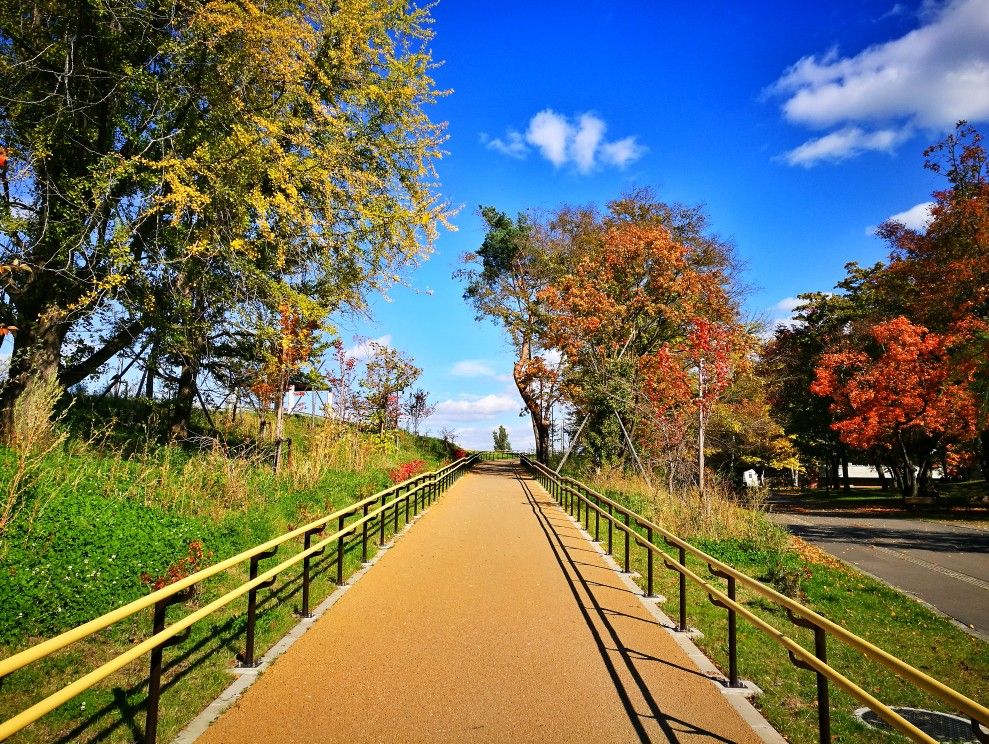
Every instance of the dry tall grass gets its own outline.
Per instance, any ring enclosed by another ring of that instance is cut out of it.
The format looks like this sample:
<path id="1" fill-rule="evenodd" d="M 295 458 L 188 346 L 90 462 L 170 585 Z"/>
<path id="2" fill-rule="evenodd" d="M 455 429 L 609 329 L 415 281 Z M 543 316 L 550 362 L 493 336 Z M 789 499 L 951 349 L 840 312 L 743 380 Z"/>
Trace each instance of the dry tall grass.
<path id="1" fill-rule="evenodd" d="M 704 495 L 695 487 L 673 494 L 664 489 L 651 486 L 640 476 L 630 475 L 617 468 L 606 469 L 587 478 L 588 485 L 603 493 L 620 493 L 629 498 L 634 508 L 648 518 L 683 538 L 715 541 L 734 540 L 745 541 L 760 549 L 784 550 L 786 546 L 786 535 L 768 520 L 763 509 L 765 494 L 747 495 L 745 504 L 741 503 L 731 489 L 716 481 L 709 484 Z"/>
<path id="2" fill-rule="evenodd" d="M 16 401 L 14 418 L 15 424 L 8 443 L 16 458 L 15 469 L 7 482 L 0 506 L 0 537 L 26 503 L 25 495 L 40 470 L 47 456 L 62 445 L 68 436 L 60 428 L 61 417 L 53 417 L 55 407 L 64 392 L 57 380 L 38 381 Z M 35 514 L 43 505 L 43 499 L 32 499 L 32 509 Z"/>

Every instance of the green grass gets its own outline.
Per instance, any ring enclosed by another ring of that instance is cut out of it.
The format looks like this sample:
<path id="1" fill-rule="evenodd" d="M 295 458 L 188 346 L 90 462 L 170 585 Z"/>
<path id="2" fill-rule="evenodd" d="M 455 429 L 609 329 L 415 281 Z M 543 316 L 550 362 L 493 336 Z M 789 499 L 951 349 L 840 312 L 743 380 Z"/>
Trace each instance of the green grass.
<path id="1" fill-rule="evenodd" d="M 158 446 L 150 435 L 122 436 L 117 424 L 96 444 L 75 438 L 36 457 L 18 488 L 18 514 L 0 538 L 0 659 L 149 593 L 148 579 L 161 576 L 189 552 L 189 543 L 199 541 L 206 552 L 202 568 L 389 486 L 389 469 L 418 458 L 432 471 L 446 458 L 444 443 L 405 435 L 376 445 L 356 436 L 344 454 L 318 448 L 318 430 L 302 419 L 289 419 L 286 433 L 296 439 L 292 466 L 275 475 L 265 459 L 226 457 L 216 452 Z M 233 680 L 228 671 L 243 646 L 245 596 L 193 626 L 189 639 L 166 650 L 159 739 L 167 742 Z M 11 740 L 21 742 L 129 742 L 143 737 L 148 656 L 143 657 L 33 724 Z M 5 720 L 151 635 L 151 611 L 147 610 L 5 678 L 0 693 L 0 720 Z M 301 563 L 279 576 L 276 585 L 259 593 L 256 651 L 258 658 L 299 620 L 293 613 L 301 603 Z M 169 609 L 170 623 L 246 581 L 247 564 L 205 581 L 194 599 Z M 336 551 L 329 549 L 312 566 L 311 608 L 334 590 Z M 0 495 L 9 493 L 23 458 L 0 447 Z M 346 543 L 344 573 L 348 577 L 360 564 L 360 539 L 357 535 Z M 263 571 L 302 549 L 302 539 L 281 546 L 277 555 L 260 563 Z M 334 460 L 360 460 L 360 468 L 332 467 Z M 68 421 L 78 435 L 79 421 Z M 391 536 L 393 520 L 387 520 L 387 534 Z"/>
<path id="2" fill-rule="evenodd" d="M 989 677 L 989 645 L 956 628 L 951 622 L 886 585 L 849 568 L 809 563 L 794 551 L 767 550 L 744 540 L 690 541 L 699 548 L 781 591 L 786 590 L 812 609 L 966 695 L 984 703 L 986 681 Z M 739 665 L 741 677 L 754 681 L 765 693 L 754 701 L 763 714 L 790 742 L 817 742 L 816 675 L 792 666 L 784 649 L 775 640 L 738 618 Z M 881 666 L 832 639 L 828 645 L 829 663 L 884 703 L 945 710 L 947 706 L 907 684 Z M 705 636 L 695 641 L 723 672 L 728 668 L 726 612 L 712 605 L 700 589 L 688 581 L 688 624 L 701 630 Z M 890 742 L 892 735 L 864 727 L 852 713 L 863 704 L 831 685 L 832 735 L 835 742 Z M 740 590 L 738 596 L 750 610 L 813 652 L 812 631 L 792 626 L 783 610 L 751 592 Z M 665 569 L 657 556 L 654 565 L 654 591 L 668 598 L 662 607 L 675 621 L 678 610 L 678 574 Z M 631 544 L 630 567 L 641 575 L 636 581 L 645 589 L 647 558 L 644 550 Z M 700 561 L 688 556 L 688 567 L 724 590 L 726 582 L 712 577 Z M 624 560 L 624 541 L 620 531 L 614 531 L 613 554 L 620 566 Z M 640 498 L 608 494 L 630 508 L 645 514 Z M 603 520 L 601 536 L 607 536 Z"/>

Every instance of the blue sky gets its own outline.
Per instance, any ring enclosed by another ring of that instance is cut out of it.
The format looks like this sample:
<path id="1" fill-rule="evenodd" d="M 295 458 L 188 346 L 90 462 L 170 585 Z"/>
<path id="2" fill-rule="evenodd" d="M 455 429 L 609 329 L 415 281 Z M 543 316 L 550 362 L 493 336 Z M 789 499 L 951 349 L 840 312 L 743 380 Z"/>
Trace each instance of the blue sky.
<path id="1" fill-rule="evenodd" d="M 476 207 L 490 204 L 509 212 L 564 204 L 603 203 L 631 188 L 650 185 L 662 200 L 706 205 L 714 231 L 734 243 L 753 289 L 746 303 L 748 312 L 783 319 L 797 293 L 830 289 L 843 275 L 844 263 L 884 260 L 888 249 L 868 229 L 894 214 L 909 222 L 923 221 L 925 203 L 944 182 L 923 168 L 922 151 L 963 118 L 977 124 L 989 121 L 989 0 L 946 3 L 828 2 L 782 12 L 778 3 L 654 2 L 503 2 L 496 5 L 444 0 L 434 9 L 436 80 L 452 93 L 433 108 L 433 119 L 448 122 L 448 154 L 439 164 L 443 194 L 458 208 L 457 231 L 442 234 L 429 261 L 407 277 L 410 285 L 373 302 L 373 321 L 340 320 L 345 341 L 356 333 L 388 341 L 411 354 L 424 370 L 421 383 L 440 406 L 428 429 L 455 428 L 465 446 L 490 447 L 490 431 L 504 423 L 515 447 L 531 446 L 531 430 L 510 377 L 513 358 L 503 335 L 490 322 L 476 323 L 452 274 L 462 253 L 476 248 L 484 236 Z"/>

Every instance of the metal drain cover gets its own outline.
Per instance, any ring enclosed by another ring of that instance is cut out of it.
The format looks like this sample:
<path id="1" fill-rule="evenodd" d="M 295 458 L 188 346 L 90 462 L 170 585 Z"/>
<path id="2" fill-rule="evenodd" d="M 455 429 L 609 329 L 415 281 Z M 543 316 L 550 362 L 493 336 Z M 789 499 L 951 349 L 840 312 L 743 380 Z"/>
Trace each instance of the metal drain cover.
<path id="1" fill-rule="evenodd" d="M 890 706 L 893 710 L 922 731 L 940 742 L 961 742 L 978 744 L 971 722 L 964 718 L 947 713 L 907 707 Z M 889 724 L 869 708 L 859 708 L 854 714 L 868 726 L 885 731 L 894 731 Z"/>

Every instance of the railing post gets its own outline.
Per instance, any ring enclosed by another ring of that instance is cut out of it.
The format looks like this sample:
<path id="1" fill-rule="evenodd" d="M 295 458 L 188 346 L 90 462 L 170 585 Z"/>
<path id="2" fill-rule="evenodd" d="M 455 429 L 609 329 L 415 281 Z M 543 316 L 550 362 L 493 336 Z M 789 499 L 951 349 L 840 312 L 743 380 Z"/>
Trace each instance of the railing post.
<path id="1" fill-rule="evenodd" d="M 310 610 L 310 563 L 312 555 L 320 555 L 325 551 L 325 547 L 303 558 L 303 571 L 302 602 L 300 616 L 304 618 L 308 618 L 312 617 Z M 326 525 L 325 524 L 320 527 L 307 531 L 304 536 L 304 551 L 308 551 L 311 546 L 311 539 L 313 535 L 324 533 Z"/>
<path id="2" fill-rule="evenodd" d="M 337 548 L 336 585 L 339 586 L 343 584 L 343 563 L 345 551 L 345 534 L 339 534 L 337 542 Z M 343 531 L 345 524 L 346 514 L 338 516 L 338 533 Z"/>
<path id="3" fill-rule="evenodd" d="M 394 494 L 395 497 L 394 510 L 393 531 L 397 536 L 399 523 L 399 498 L 403 489 L 400 485 L 396 490 Z"/>
<path id="4" fill-rule="evenodd" d="M 736 613 L 733 608 L 729 608 L 728 613 L 729 669 L 729 686 L 734 688 L 741 687 L 738 672 L 737 647 L 737 630 Z M 732 576 L 728 576 L 728 593 L 729 597 L 733 602 L 736 598 L 736 579 Z"/>
<path id="5" fill-rule="evenodd" d="M 387 492 L 380 497 L 379 514 L 379 548 L 385 544 L 385 529 L 386 511 L 385 507 L 387 500 Z"/>
<path id="6" fill-rule="evenodd" d="M 594 542 L 600 542 L 600 501 L 597 496 L 593 496 L 595 504 L 594 516 L 595 530 Z"/>
<path id="7" fill-rule="evenodd" d="M 608 522 L 608 531 L 607 554 L 612 556 L 613 552 L 613 506 L 609 501 L 608 508 L 609 517 Z"/>
<path id="8" fill-rule="evenodd" d="M 651 526 L 647 528 L 647 541 L 650 545 L 647 548 L 647 590 L 646 597 L 651 598 L 655 596 L 653 590 L 654 558 L 653 550 L 651 546 L 653 538 L 653 531 Z"/>
<path id="9" fill-rule="evenodd" d="M 270 587 L 274 583 L 276 576 L 250 589 L 248 595 L 247 627 L 245 633 L 245 649 L 242 659 L 241 667 L 250 668 L 256 666 L 254 657 L 255 647 L 255 634 L 257 599 L 257 591 L 262 588 Z M 274 556 L 278 549 L 277 547 L 270 550 L 251 557 L 250 561 L 249 580 L 253 581 L 258 575 L 258 561 Z"/>
<path id="10" fill-rule="evenodd" d="M 831 741 L 829 689 L 827 676 L 817 673 L 817 686 L 819 730 L 820 741 L 826 743 Z M 815 654 L 823 663 L 827 663 L 826 634 L 822 628 L 815 626 L 814 632 L 815 636 Z"/>
<path id="11" fill-rule="evenodd" d="M 743 687 L 739 679 L 737 653 L 737 623 L 736 612 L 733 606 L 726 606 L 716 601 L 708 595 L 713 603 L 727 610 L 728 618 L 729 675 L 728 686 L 732 688 L 739 688 Z M 710 563 L 708 567 L 711 574 L 727 580 L 728 598 L 734 602 L 736 598 L 736 580 L 734 576 L 716 569 Z"/>
<path id="12" fill-rule="evenodd" d="M 817 694 L 819 737 L 820 744 L 826 744 L 831 741 L 831 731 L 829 689 L 827 677 L 811 667 L 805 662 L 795 657 L 791 650 L 789 656 L 791 663 L 799 668 L 815 672 L 817 680 Z M 787 614 L 792 624 L 813 630 L 815 643 L 815 655 L 822 663 L 827 663 L 826 633 L 823 628 L 802 617 L 795 615 L 788 607 Z"/>
<path id="13" fill-rule="evenodd" d="M 625 530 L 623 530 L 624 534 L 624 571 L 626 574 L 630 573 L 630 536 L 629 517 L 627 512 L 623 514 L 624 518 Z"/>
<path id="14" fill-rule="evenodd" d="M 367 517 L 369 509 L 369 505 L 366 501 L 363 505 L 362 540 L 362 563 L 367 563 L 368 559 L 367 550 L 369 527 Z"/>
<path id="15" fill-rule="evenodd" d="M 687 617 L 687 595 L 686 576 L 683 572 L 679 572 L 679 625 L 678 629 L 681 633 L 689 631 Z M 681 566 L 686 566 L 686 551 L 683 547 L 679 547 L 679 562 Z"/>
<path id="16" fill-rule="evenodd" d="M 406 490 L 404 502 L 404 523 L 407 527 L 410 517 L 410 502 L 412 490 L 414 488 L 415 480 Z"/>
<path id="17" fill-rule="evenodd" d="M 590 500 L 588 497 L 586 489 L 581 488 L 582 494 L 582 501 L 584 501 L 584 526 L 585 532 L 589 532 L 590 522 Z"/>
<path id="18" fill-rule="evenodd" d="M 148 693 L 146 701 L 145 744 L 155 744 L 157 739 L 157 732 L 164 648 L 180 643 L 188 637 L 191 629 L 186 629 L 183 633 L 164 641 L 153 648 L 150 654 L 150 663 L 148 683 Z M 167 608 L 173 604 L 182 602 L 191 597 L 193 587 L 183 590 L 154 604 L 152 636 L 162 632 L 165 628 Z"/>
<path id="19" fill-rule="evenodd" d="M 579 524 L 581 521 L 581 500 L 578 493 L 576 489 L 572 484 L 571 486 L 572 500 L 576 502 L 576 520 Z"/>

